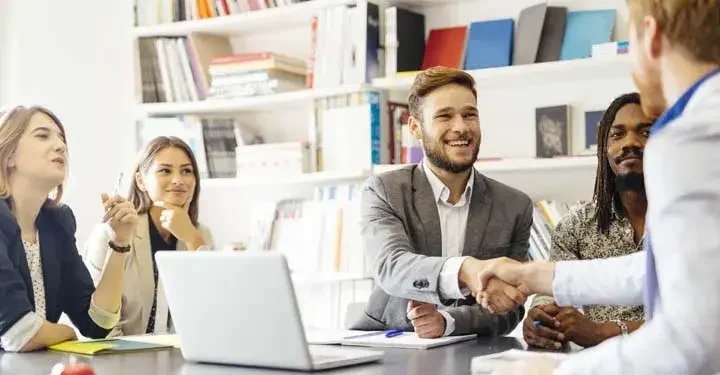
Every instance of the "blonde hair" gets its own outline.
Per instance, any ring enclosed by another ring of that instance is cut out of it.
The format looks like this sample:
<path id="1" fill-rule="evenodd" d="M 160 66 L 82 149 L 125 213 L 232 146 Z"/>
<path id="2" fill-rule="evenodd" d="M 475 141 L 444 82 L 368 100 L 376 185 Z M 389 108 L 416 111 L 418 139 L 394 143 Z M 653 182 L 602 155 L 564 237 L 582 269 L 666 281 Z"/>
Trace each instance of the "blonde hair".
<path id="1" fill-rule="evenodd" d="M 0 198 L 8 198 L 12 196 L 12 192 L 9 184 L 11 169 L 8 162 L 16 151 L 19 141 L 29 125 L 31 119 L 35 114 L 40 113 L 44 114 L 51 118 L 58 127 L 64 139 L 65 137 L 65 130 L 62 124 L 55 114 L 48 109 L 40 106 L 31 106 L 27 107 L 20 105 L 0 109 Z M 63 184 L 61 183 L 51 193 L 52 197 L 51 201 L 56 204 L 60 202 L 63 192 Z"/>
<path id="2" fill-rule="evenodd" d="M 631 18 L 638 32 L 642 36 L 642 21 L 645 16 L 651 16 L 656 20 L 660 31 L 672 45 L 679 47 L 685 51 L 692 58 L 700 62 L 720 64 L 720 0 L 626 0 L 630 10 Z"/>

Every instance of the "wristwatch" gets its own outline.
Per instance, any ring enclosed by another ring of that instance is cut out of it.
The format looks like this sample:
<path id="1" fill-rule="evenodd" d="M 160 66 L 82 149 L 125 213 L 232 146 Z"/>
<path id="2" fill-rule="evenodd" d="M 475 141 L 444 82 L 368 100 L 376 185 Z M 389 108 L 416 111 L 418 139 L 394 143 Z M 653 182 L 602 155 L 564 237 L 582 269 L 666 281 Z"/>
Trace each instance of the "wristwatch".
<path id="1" fill-rule="evenodd" d="M 614 320 L 610 321 L 618 325 L 620 329 L 623 336 L 627 336 L 629 333 L 627 325 L 622 321 L 618 320 Z"/>
<path id="2" fill-rule="evenodd" d="M 111 241 L 108 241 L 108 246 L 114 251 L 120 253 L 126 253 L 130 251 L 131 250 L 131 246 L 130 245 L 124 246 L 119 246 L 115 244 Z"/>

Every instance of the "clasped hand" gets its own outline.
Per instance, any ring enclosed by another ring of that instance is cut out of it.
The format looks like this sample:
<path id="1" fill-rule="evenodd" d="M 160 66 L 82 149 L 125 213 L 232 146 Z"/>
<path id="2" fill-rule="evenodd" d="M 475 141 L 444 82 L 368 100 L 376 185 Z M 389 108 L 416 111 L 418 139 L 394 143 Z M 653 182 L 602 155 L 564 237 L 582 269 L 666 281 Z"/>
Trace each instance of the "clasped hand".
<path id="1" fill-rule="evenodd" d="M 521 263 L 505 257 L 488 260 L 480 260 L 472 258 L 465 261 L 461 268 L 461 279 L 465 281 L 465 285 L 476 299 L 488 312 L 495 314 L 504 314 L 524 304 L 531 291 L 522 283 L 522 279 L 517 268 Z"/>

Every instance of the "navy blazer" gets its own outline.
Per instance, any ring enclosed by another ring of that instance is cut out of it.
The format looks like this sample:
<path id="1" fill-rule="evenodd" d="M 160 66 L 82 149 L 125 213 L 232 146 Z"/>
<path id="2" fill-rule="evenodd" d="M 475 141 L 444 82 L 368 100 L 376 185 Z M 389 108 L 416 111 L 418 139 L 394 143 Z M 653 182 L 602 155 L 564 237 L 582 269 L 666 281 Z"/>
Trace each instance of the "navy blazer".
<path id="1" fill-rule="evenodd" d="M 75 237 L 76 221 L 72 210 L 66 205 L 53 205 L 48 201 L 41 209 L 36 220 L 43 268 L 46 303 L 46 321 L 56 323 L 64 311 L 83 336 L 94 338 L 105 338 L 109 332 L 93 322 L 88 313 L 91 297 L 95 290 L 92 279 L 77 250 Z M 35 309 L 31 278 L 19 227 L 10 207 L 11 203 L 10 199 L 0 199 L 0 335 L 4 334 L 27 313 Z"/>

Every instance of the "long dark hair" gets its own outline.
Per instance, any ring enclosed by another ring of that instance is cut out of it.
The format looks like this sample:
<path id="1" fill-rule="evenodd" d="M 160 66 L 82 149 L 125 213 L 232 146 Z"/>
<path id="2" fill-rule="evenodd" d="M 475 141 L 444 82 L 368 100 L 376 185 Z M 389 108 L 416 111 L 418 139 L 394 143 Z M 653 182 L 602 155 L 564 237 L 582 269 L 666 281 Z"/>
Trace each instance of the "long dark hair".
<path id="1" fill-rule="evenodd" d="M 615 184 L 616 176 L 610 167 L 607 152 L 607 144 L 610 130 L 613 123 L 619 110 L 626 105 L 631 104 L 641 104 L 639 93 L 628 93 L 620 96 L 615 99 L 604 113 L 600 121 L 597 132 L 597 155 L 598 161 L 593 200 L 595 201 L 595 216 L 598 231 L 603 234 L 607 234 L 612 220 L 613 210 L 620 213 L 622 212 L 622 208 L 615 190 Z"/>
<path id="2" fill-rule="evenodd" d="M 133 175 L 128 198 L 133 204 L 139 214 L 143 214 L 148 213 L 153 203 L 147 192 L 141 190 L 137 183 L 136 174 L 143 174 L 147 171 L 158 153 L 168 148 L 177 148 L 183 151 L 191 161 L 194 175 L 196 180 L 193 195 L 188 210 L 188 214 L 194 226 L 198 226 L 198 199 L 200 192 L 200 177 L 196 159 L 190 147 L 182 140 L 176 137 L 172 137 L 160 136 L 149 142 L 139 157 L 138 161 L 133 170 Z"/>

